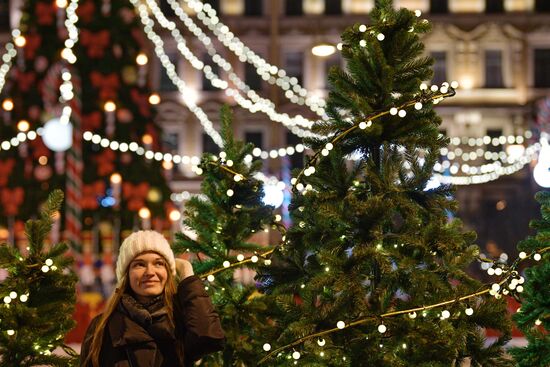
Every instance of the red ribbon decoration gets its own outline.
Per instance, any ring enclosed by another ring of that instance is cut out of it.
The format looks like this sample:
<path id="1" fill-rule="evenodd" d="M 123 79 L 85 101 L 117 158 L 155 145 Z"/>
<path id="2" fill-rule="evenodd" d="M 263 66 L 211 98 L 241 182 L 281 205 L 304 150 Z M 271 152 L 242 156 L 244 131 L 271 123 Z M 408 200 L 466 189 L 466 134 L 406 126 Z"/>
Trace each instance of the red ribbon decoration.
<path id="1" fill-rule="evenodd" d="M 104 195 L 105 189 L 105 183 L 102 181 L 97 181 L 87 185 L 86 184 L 82 186 L 81 197 L 80 202 L 81 208 L 85 210 L 90 209 L 90 210 L 97 209 L 99 205 L 97 198 Z"/>
<path id="2" fill-rule="evenodd" d="M 83 131 L 93 131 L 100 128 L 102 123 L 102 116 L 101 112 L 97 111 L 96 111 L 89 114 L 83 115 L 81 121 L 82 132 Z"/>
<path id="3" fill-rule="evenodd" d="M 84 23 L 89 23 L 93 20 L 94 16 L 95 8 L 94 2 L 90 0 L 91 1 L 86 1 L 78 5 L 78 9 L 77 7 L 76 13 L 79 19 Z"/>
<path id="4" fill-rule="evenodd" d="M 26 42 L 24 48 L 24 53 L 25 59 L 29 60 L 30 59 L 34 59 L 36 56 L 36 52 L 39 46 L 41 45 L 42 39 L 41 35 L 35 33 L 31 33 L 26 35 L 25 40 L 26 38 Z"/>
<path id="5" fill-rule="evenodd" d="M 145 199 L 148 193 L 149 189 L 149 184 L 145 182 L 140 183 L 135 185 L 129 182 L 122 183 L 123 195 L 127 202 L 127 209 L 131 211 L 137 211 L 142 208 L 145 204 Z"/>
<path id="6" fill-rule="evenodd" d="M 35 14 L 37 18 L 37 23 L 40 25 L 50 25 L 54 22 L 56 10 L 52 1 L 44 2 L 40 2 L 40 1 L 36 3 Z"/>
<path id="7" fill-rule="evenodd" d="M 95 159 L 98 167 L 98 176 L 105 176 L 110 174 L 114 172 L 115 168 L 115 162 L 116 156 L 115 152 L 110 149 L 105 149 L 103 152 L 98 154 Z"/>
<path id="8" fill-rule="evenodd" d="M 9 176 L 15 164 L 15 160 L 11 158 L 10 158 L 3 161 L 0 161 L 0 186 L 4 186 L 7 184 Z"/>
<path id="9" fill-rule="evenodd" d="M 90 73 L 90 78 L 92 85 L 100 90 L 99 93 L 100 99 L 105 100 L 117 97 L 117 90 L 119 87 L 119 78 L 117 74 L 113 73 L 106 75 L 99 73 L 101 72 L 94 71 Z"/>
<path id="10" fill-rule="evenodd" d="M 7 216 L 13 216 L 17 215 L 19 206 L 22 204 L 24 197 L 24 189 L 20 187 L 16 187 L 12 189 L 8 188 L 3 189 L 1 193 L 0 198 L 2 205 L 4 209 L 4 214 Z"/>
<path id="11" fill-rule="evenodd" d="M 138 106 L 139 110 L 139 111 L 142 116 L 147 118 L 151 116 L 151 112 L 149 102 L 149 96 L 144 94 L 141 94 L 138 89 L 134 88 L 130 92 L 133 102 Z"/>
<path id="12" fill-rule="evenodd" d="M 87 53 L 90 58 L 101 58 L 104 56 L 105 50 L 110 44 L 110 35 L 109 31 L 105 30 L 94 33 L 87 30 L 82 30 L 80 34 L 80 41 L 83 46 L 87 48 Z"/>

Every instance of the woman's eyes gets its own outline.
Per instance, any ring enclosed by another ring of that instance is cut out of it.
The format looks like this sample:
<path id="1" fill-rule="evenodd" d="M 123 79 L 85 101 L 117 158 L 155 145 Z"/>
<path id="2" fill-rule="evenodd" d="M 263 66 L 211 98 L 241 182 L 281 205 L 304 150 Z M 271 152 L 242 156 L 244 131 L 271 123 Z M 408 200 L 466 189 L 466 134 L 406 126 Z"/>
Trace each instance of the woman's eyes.
<path id="1" fill-rule="evenodd" d="M 132 267 L 134 268 L 139 267 L 145 267 L 145 263 L 141 262 L 134 262 Z M 156 267 L 161 267 L 165 266 L 164 262 L 162 261 L 158 261 L 153 263 L 153 265 Z"/>

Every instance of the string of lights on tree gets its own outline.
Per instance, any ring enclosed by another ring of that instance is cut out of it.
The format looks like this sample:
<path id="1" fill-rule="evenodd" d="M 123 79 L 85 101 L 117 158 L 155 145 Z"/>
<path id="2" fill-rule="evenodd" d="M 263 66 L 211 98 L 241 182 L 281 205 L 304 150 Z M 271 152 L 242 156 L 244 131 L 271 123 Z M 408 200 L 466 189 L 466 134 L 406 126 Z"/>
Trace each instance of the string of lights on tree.
<path id="1" fill-rule="evenodd" d="M 406 315 L 411 319 L 417 319 L 418 313 L 425 318 L 430 316 L 429 311 L 433 309 L 439 309 L 448 306 L 436 315 L 441 320 L 460 317 L 463 309 L 465 315 L 470 316 L 474 314 L 474 298 L 488 294 L 498 299 L 503 296 L 515 296 L 523 291 L 524 277 L 519 275 L 518 268 L 521 263 L 530 259 L 540 261 L 544 253 L 550 251 L 550 246 L 528 254 L 522 251 L 512 265 L 508 266 L 502 263 L 495 262 L 487 271 L 490 276 L 498 276 L 502 278 L 474 293 L 439 302 L 434 304 L 390 312 L 379 315 L 372 315 L 348 322 L 342 320 L 337 322 L 336 327 L 307 335 L 287 344 L 272 350 L 272 345 L 266 342 L 263 346 L 264 351 L 269 352 L 258 364 L 262 364 L 275 357 L 282 357 L 284 351 L 298 346 L 308 340 L 317 338 L 317 343 L 320 348 L 326 346 L 326 340 L 321 337 L 346 329 L 369 323 L 377 324 L 376 328 L 380 334 L 384 334 L 389 330 L 382 320 L 387 318 Z M 301 353 L 295 349 L 286 358 L 295 360 L 295 365 L 301 357 Z M 461 308 L 452 313 L 448 309 L 459 304 L 464 304 Z M 534 326 L 541 325 L 542 321 L 538 319 L 533 322 Z M 492 262 L 492 260 L 480 258 L 481 262 Z M 407 350 L 407 344 L 403 343 L 401 347 Z M 321 356 L 325 354 L 324 350 L 320 350 Z M 380 348 L 385 347 L 380 343 Z M 519 308 L 516 312 L 522 312 Z"/>

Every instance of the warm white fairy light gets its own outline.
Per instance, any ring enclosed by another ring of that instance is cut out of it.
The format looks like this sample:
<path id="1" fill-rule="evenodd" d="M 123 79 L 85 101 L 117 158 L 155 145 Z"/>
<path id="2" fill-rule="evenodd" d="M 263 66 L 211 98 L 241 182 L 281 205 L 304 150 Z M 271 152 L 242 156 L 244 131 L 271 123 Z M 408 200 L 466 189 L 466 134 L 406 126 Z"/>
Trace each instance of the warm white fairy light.
<path id="1" fill-rule="evenodd" d="M 24 294 L 20 296 L 20 301 L 24 303 L 25 302 L 28 300 L 28 295 Z"/>
<path id="2" fill-rule="evenodd" d="M 237 257 L 237 259 L 239 262 L 244 260 L 244 258 L 245 258 L 243 254 L 238 254 Z"/>
<path id="3" fill-rule="evenodd" d="M 378 332 L 383 334 L 384 333 L 387 331 L 387 327 L 383 324 L 380 324 L 377 329 L 378 329 Z"/>
<path id="4" fill-rule="evenodd" d="M 266 352 L 271 350 L 271 345 L 269 343 L 265 343 L 263 346 L 263 350 L 266 351 Z"/>
<path id="5" fill-rule="evenodd" d="M 533 259 L 536 261 L 540 261 L 542 257 L 541 254 L 537 253 L 535 255 L 534 253 Z"/>
<path id="6" fill-rule="evenodd" d="M 206 41 L 207 37 L 201 32 L 200 28 L 196 28 L 196 37 L 211 46 L 211 52 L 209 49 L 209 54 L 214 62 L 222 69 L 229 73 L 229 78 L 238 89 L 230 87 L 228 83 L 223 80 L 198 58 L 187 46 L 184 38 L 173 22 L 167 19 L 155 1 L 151 0 L 144 0 L 146 1 L 154 16 L 162 27 L 169 30 L 177 43 L 177 47 L 180 52 L 189 62 L 194 68 L 204 73 L 205 77 L 216 87 L 225 91 L 226 95 L 232 97 L 240 106 L 249 110 L 254 113 L 259 112 L 266 113 L 272 121 L 281 122 L 286 126 L 295 127 L 299 126 L 310 129 L 314 122 L 306 119 L 301 114 L 292 119 L 286 114 L 276 113 L 273 102 L 261 97 L 240 79 L 231 69 L 231 64 L 220 55 L 216 51 L 211 45 L 211 41 Z M 315 136 L 310 131 L 292 128 L 291 131 L 302 137 Z M 241 95 L 238 90 L 242 91 L 246 96 Z"/>
<path id="7" fill-rule="evenodd" d="M 337 326 L 338 329 L 344 329 L 346 324 L 345 323 L 344 321 L 338 321 L 336 326 Z"/>
<path id="8" fill-rule="evenodd" d="M 211 274 L 207 276 L 207 280 L 210 282 L 213 282 L 215 279 L 214 275 Z"/>
<path id="9" fill-rule="evenodd" d="M 6 52 L 2 56 L 2 60 L 3 64 L 0 68 L 0 92 L 2 91 L 5 84 L 6 77 L 11 67 L 13 58 L 17 56 L 17 50 L 11 42 L 8 42 L 5 46 Z"/>

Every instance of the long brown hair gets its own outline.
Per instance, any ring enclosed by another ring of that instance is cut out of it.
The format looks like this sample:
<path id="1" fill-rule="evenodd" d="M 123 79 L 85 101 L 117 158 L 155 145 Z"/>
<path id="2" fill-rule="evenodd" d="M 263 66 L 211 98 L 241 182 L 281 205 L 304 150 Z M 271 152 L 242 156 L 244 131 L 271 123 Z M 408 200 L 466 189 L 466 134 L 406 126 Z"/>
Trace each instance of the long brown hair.
<path id="1" fill-rule="evenodd" d="M 128 279 L 128 270 L 127 270 L 120 287 L 115 290 L 108 300 L 104 311 L 99 318 L 99 320 L 91 337 L 91 345 L 87 356 L 82 366 L 87 366 L 91 362 L 92 367 L 101 367 L 99 361 L 105 330 L 110 317 L 119 304 L 123 294 L 131 291 Z M 164 303 L 166 308 L 169 321 L 171 327 L 175 327 L 174 316 L 174 297 L 177 291 L 176 281 L 165 261 L 165 266 L 167 270 L 167 279 L 164 290 Z"/>

